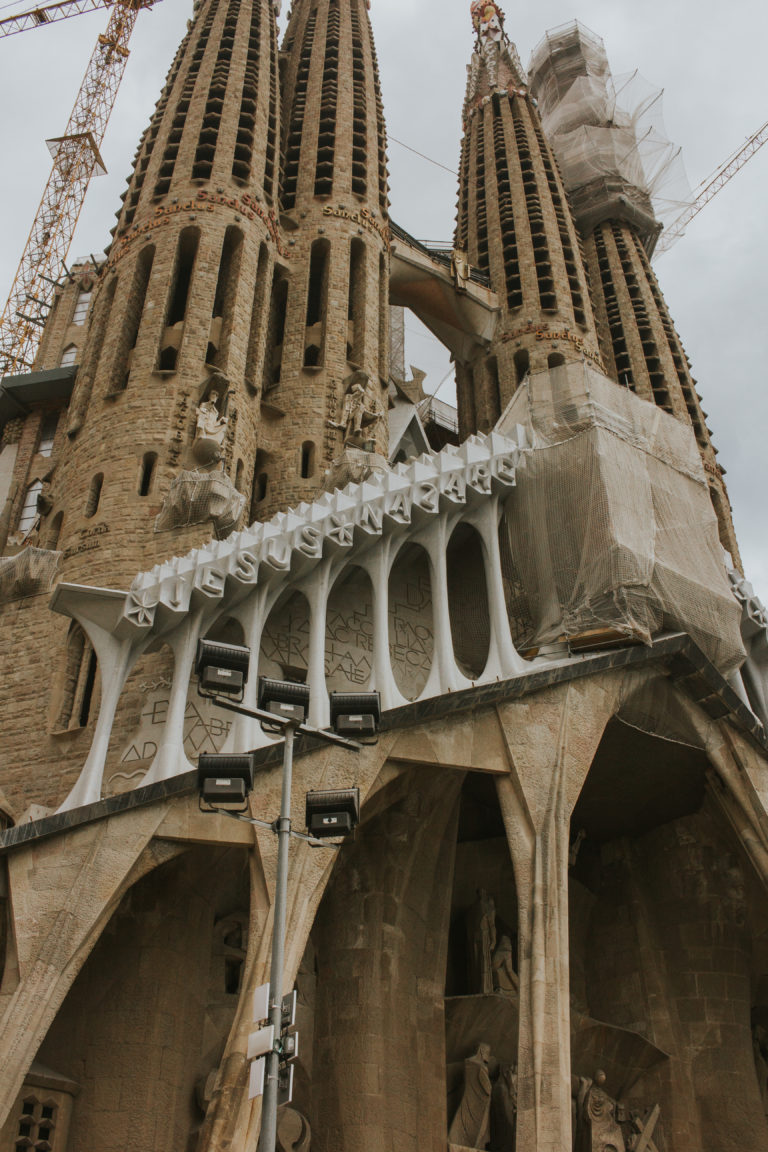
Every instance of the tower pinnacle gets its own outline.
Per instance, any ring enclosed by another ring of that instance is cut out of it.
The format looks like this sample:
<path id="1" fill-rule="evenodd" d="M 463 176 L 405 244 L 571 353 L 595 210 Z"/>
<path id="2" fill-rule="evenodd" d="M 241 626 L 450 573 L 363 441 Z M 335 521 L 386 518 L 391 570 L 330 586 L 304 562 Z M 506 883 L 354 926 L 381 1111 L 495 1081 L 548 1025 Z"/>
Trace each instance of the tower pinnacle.
<path id="1" fill-rule="evenodd" d="M 469 70 L 469 82 L 467 96 L 468 103 L 480 96 L 490 95 L 494 91 L 522 86 L 528 81 L 515 46 L 508 38 L 504 29 L 504 13 L 495 0 L 473 0 L 470 9 L 471 17 L 477 40 Z"/>

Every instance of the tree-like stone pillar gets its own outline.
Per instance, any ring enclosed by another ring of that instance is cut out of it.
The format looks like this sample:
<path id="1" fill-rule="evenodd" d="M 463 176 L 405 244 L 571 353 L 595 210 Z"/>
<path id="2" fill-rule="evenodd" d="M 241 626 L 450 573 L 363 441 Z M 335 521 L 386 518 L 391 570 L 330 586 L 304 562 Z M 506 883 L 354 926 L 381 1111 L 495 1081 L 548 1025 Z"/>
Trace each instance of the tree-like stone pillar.
<path id="1" fill-rule="evenodd" d="M 568 914 L 568 857 L 570 817 L 614 705 L 615 690 L 607 678 L 597 677 L 547 689 L 530 698 L 500 705 L 498 710 L 508 747 L 510 774 L 497 780 L 498 795 L 515 872 L 519 913 L 519 1014 L 517 1147 L 542 1152 L 560 1152 L 571 1147 L 569 959 Z"/>

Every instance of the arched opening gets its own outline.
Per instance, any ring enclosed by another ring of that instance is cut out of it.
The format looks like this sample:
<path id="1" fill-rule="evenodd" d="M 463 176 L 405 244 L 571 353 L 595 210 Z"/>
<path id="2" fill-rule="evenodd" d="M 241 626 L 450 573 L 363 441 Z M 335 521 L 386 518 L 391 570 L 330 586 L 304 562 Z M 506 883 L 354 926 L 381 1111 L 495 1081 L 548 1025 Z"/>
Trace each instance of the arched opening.
<path id="1" fill-rule="evenodd" d="M 479 679 L 487 661 L 490 643 L 490 625 L 484 557 L 480 536 L 474 528 L 466 524 L 459 524 L 451 535 L 447 550 L 448 596 L 454 655 L 458 667 L 469 680 Z"/>
<path id="2" fill-rule="evenodd" d="M 560 353 L 550 353 L 547 360 L 548 368 L 552 369 L 563 365 L 566 363 L 564 355 Z"/>
<path id="3" fill-rule="evenodd" d="M 165 322 L 158 353 L 158 369 L 162 371 L 175 371 L 182 340 L 189 296 L 196 259 L 200 235 L 199 229 L 192 227 L 183 229 L 179 237 L 173 275 L 167 301 Z"/>
<path id="4" fill-rule="evenodd" d="M 315 444 L 311 441 L 306 441 L 302 444 L 300 456 L 300 475 L 302 479 L 307 479 L 313 476 L 315 469 Z"/>
<path id="5" fill-rule="evenodd" d="M 270 492 L 269 478 L 271 462 L 270 455 L 261 449 L 257 451 L 254 466 L 251 494 L 251 500 L 250 523 L 262 516 L 264 503 L 267 499 Z"/>
<path id="6" fill-rule="evenodd" d="M 308 367 L 319 366 L 322 362 L 325 337 L 325 322 L 327 307 L 327 298 L 330 255 L 330 244 L 328 240 L 323 239 L 314 241 L 311 248 L 307 296 L 304 365 Z"/>
<path id="7" fill-rule="evenodd" d="M 138 489 L 138 495 L 144 497 L 150 493 L 154 476 L 158 456 L 156 452 L 149 452 L 144 454 L 140 470 Z"/>
<path id="8" fill-rule="evenodd" d="M 427 554 L 421 546 L 407 543 L 399 553 L 391 571 L 389 583 L 389 644 L 391 668 L 397 688 L 406 699 L 413 700 L 418 698 L 426 685 L 433 659 L 433 618 L 430 568 Z"/>
<path id="9" fill-rule="evenodd" d="M 134 269 L 129 296 L 126 302 L 124 320 L 121 326 L 119 340 L 112 369 L 111 392 L 121 391 L 127 387 L 132 365 L 134 351 L 138 340 L 155 253 L 155 247 L 150 245 L 139 253 Z"/>
<path id="10" fill-rule="evenodd" d="M 45 548 L 52 551 L 57 549 L 63 521 L 63 512 L 58 512 L 51 521 L 45 540 Z"/>
<path id="11" fill-rule="evenodd" d="M 327 601 L 325 660 L 327 691 L 367 691 L 372 672 L 373 646 L 373 592 L 370 579 L 366 572 L 353 564 L 341 573 L 333 587 Z"/>
<path id="12" fill-rule="evenodd" d="M 513 361 L 515 372 L 515 384 L 519 386 L 530 371 L 530 359 L 529 352 L 525 349 L 518 349 L 513 356 Z"/>
<path id="13" fill-rule="evenodd" d="M 103 473 L 98 473 L 92 478 L 89 490 L 84 511 L 85 518 L 92 518 L 96 513 L 99 507 L 103 484 Z"/>
<path id="14" fill-rule="evenodd" d="M 361 239 L 353 238 L 350 245 L 349 272 L 348 271 L 347 348 L 346 356 L 348 361 L 356 366 L 362 366 L 364 346 L 366 311 L 366 268 L 367 250 L 365 244 Z"/>
<path id="15" fill-rule="evenodd" d="M 74 622 L 69 627 L 63 668 L 60 673 L 59 684 L 54 696 L 54 701 L 59 700 L 55 710 L 54 731 L 61 731 L 82 728 L 87 725 L 91 715 L 96 681 L 97 663 L 95 651 L 80 625 Z"/>
<path id="16" fill-rule="evenodd" d="M 237 287 L 242 254 L 243 236 L 242 231 L 234 226 L 229 226 L 226 230 L 221 254 L 218 277 L 212 312 L 208 350 L 206 356 L 207 362 L 222 369 L 226 368 L 229 341 L 232 325 Z"/>
<path id="17" fill-rule="evenodd" d="M 281 266 L 276 265 L 273 272 L 270 315 L 269 319 L 267 343 L 268 353 L 265 361 L 264 382 L 264 391 L 267 392 L 278 385 L 280 381 L 288 297 L 288 277 L 287 270 Z"/>
<path id="18" fill-rule="evenodd" d="M 310 616 L 308 601 L 302 593 L 289 591 L 280 598 L 268 617 L 262 636 L 259 663 L 259 674 L 280 679 L 306 683 L 308 667 Z"/>
<path id="19" fill-rule="evenodd" d="M 41 480 L 35 480 L 27 488 L 17 524 L 17 534 L 23 539 L 32 531 L 38 520 L 38 499 L 43 487 Z"/>
<path id="20" fill-rule="evenodd" d="M 238 972 L 248 945 L 249 877 L 247 854 L 240 848 L 217 848 L 197 845 L 158 866 L 127 890 L 74 980 L 40 1047 L 38 1061 L 80 1085 L 70 1123 L 68 1148 L 94 1148 L 103 1142 L 104 1116 L 123 1117 L 126 1092 L 141 1103 L 142 1127 L 151 1146 L 184 1149 L 196 1146 L 202 1122 L 201 1109 L 193 1102 L 204 1099 L 204 1086 L 221 1062 L 238 1005 Z M 47 1146 L 57 1148 L 59 1134 Z"/>

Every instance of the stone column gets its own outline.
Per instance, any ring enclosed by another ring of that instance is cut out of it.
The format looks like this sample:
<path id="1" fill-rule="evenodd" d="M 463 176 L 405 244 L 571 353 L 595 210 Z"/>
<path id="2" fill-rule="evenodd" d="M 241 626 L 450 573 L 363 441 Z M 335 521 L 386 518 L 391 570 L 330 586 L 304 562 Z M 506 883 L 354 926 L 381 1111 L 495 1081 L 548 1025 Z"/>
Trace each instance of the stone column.
<path id="1" fill-rule="evenodd" d="M 538 1152 L 560 1152 L 571 1147 L 570 1044 L 568 905 L 568 845 L 571 814 L 614 706 L 615 688 L 607 677 L 597 677 L 544 690 L 530 698 L 501 705 L 498 712 L 507 743 L 510 765 L 509 776 L 497 779 L 498 795 L 513 862 L 518 895 L 520 1008 L 519 1013 L 517 1147 Z"/>

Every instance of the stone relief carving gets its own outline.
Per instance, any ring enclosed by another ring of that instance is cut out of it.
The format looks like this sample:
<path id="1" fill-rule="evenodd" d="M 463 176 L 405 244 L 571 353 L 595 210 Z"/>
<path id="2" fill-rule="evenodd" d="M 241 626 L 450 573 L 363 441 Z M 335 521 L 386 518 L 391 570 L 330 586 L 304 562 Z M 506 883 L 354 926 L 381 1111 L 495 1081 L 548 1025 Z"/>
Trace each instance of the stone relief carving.
<path id="1" fill-rule="evenodd" d="M 216 387 L 209 391 L 207 398 L 196 408 L 196 422 L 195 439 L 193 445 L 193 455 L 198 462 L 204 465 L 214 464 L 221 458 L 223 445 L 229 422 L 228 417 L 220 412 L 220 392 Z"/>
<path id="2" fill-rule="evenodd" d="M 467 917 L 470 988 L 479 993 L 490 994 L 494 989 L 494 976 L 493 957 L 496 946 L 495 905 L 493 898 L 483 889 L 478 889 L 476 903 L 468 910 Z"/>
<path id="3" fill-rule="evenodd" d="M 517 1067 L 510 1064 L 502 1064 L 499 1068 L 498 1075 L 492 1086 L 490 1120 L 490 1142 L 488 1146 L 491 1152 L 513 1152 L 515 1145 L 515 1139 L 517 1104 Z"/>
<path id="4" fill-rule="evenodd" d="M 367 374 L 361 371 L 355 371 L 347 380 L 347 390 L 341 404 L 338 421 L 328 420 L 328 426 L 344 432 L 344 441 L 358 447 L 369 441 L 375 440 L 377 432 L 384 418 L 383 407 Z"/>
<path id="5" fill-rule="evenodd" d="M 519 990 L 519 979 L 514 967 L 513 956 L 513 948 L 510 936 L 502 935 L 492 955 L 492 969 L 493 989 L 499 993 L 516 995 Z"/>
<path id="6" fill-rule="evenodd" d="M 752 1031 L 753 1043 L 753 1052 L 761 1099 L 764 1112 L 768 1117 L 768 1030 L 760 1024 L 755 1024 Z"/>
<path id="7" fill-rule="evenodd" d="M 602 1069 L 597 1069 L 593 1078 L 575 1077 L 572 1081 L 572 1095 L 575 1101 L 574 1152 L 626 1152 L 626 1145 L 621 1127 L 618 1122 L 616 1101 L 604 1090 L 606 1075 Z"/>
<path id="8" fill-rule="evenodd" d="M 449 1142 L 466 1148 L 486 1149 L 490 1134 L 490 1116 L 492 1087 L 489 1068 L 491 1050 L 489 1045 L 481 1043 L 474 1054 L 464 1061 L 464 1081 L 462 1098 L 449 1129 Z"/>

